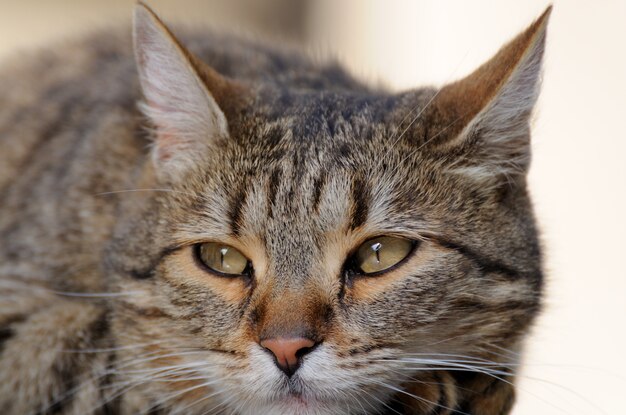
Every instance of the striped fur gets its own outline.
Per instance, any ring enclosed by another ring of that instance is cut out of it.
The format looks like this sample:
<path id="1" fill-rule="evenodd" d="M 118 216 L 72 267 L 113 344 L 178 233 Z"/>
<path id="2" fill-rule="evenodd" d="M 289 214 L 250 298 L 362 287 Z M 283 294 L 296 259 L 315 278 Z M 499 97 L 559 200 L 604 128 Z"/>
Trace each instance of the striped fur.
<path id="1" fill-rule="evenodd" d="M 514 381 L 523 341 L 540 307 L 542 280 L 540 248 L 525 179 L 530 152 L 528 120 L 537 96 L 548 12 L 475 73 L 441 89 L 426 88 L 394 94 L 364 86 L 334 65 L 316 65 L 300 53 L 213 33 L 183 33 L 181 43 L 145 6 L 137 6 L 135 33 L 138 76 L 128 33 L 105 33 L 4 64 L 0 79 L 0 239 L 0 412 L 4 414 L 376 414 L 380 413 L 506 415 L 514 403 Z M 415 239 L 416 251 L 400 266 L 373 278 L 347 273 L 345 261 L 361 243 L 379 234 Z M 194 261 L 194 243 L 216 241 L 234 246 L 253 262 L 252 278 L 225 278 L 207 273 Z M 286 378 L 260 343 L 261 338 L 295 335 L 317 342 L 293 377 Z M 137 110 L 143 86 L 144 114 Z"/>

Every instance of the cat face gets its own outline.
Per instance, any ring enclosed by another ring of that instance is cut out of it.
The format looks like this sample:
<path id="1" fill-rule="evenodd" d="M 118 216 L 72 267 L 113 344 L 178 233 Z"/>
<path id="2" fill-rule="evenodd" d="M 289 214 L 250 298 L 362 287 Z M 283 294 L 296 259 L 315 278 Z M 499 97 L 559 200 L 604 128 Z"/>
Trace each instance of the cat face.
<path id="1" fill-rule="evenodd" d="M 440 375 L 433 381 L 431 372 L 463 370 L 472 365 L 485 369 L 485 362 L 502 362 L 501 348 L 516 348 L 538 308 L 541 280 L 539 249 L 524 178 L 528 160 L 528 115 L 534 103 L 545 25 L 545 16 L 503 49 L 492 61 L 464 80 L 438 90 L 427 89 L 394 95 L 363 91 L 284 88 L 274 85 L 243 85 L 223 78 L 191 57 L 148 10 L 140 9 L 136 17 L 135 41 L 147 112 L 156 129 L 152 163 L 147 163 L 139 185 L 167 191 L 129 197 L 107 260 L 120 291 L 135 293 L 116 304 L 113 324 L 127 361 L 139 361 L 144 375 L 154 379 L 137 387 L 161 398 L 159 405 L 208 410 L 226 409 L 244 413 L 373 413 L 388 407 L 390 399 L 417 384 L 426 389 L 413 398 L 415 407 L 455 405 L 460 392 L 443 393 L 440 384 L 463 385 L 463 378 Z M 441 396 L 428 392 L 430 383 Z"/>

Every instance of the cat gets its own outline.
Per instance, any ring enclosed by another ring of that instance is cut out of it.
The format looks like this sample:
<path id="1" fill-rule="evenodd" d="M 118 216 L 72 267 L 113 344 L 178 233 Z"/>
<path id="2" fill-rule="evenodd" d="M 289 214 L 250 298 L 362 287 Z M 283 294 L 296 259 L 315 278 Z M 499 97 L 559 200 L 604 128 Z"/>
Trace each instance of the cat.
<path id="1" fill-rule="evenodd" d="M 0 408 L 1 414 L 453 414 L 500 415 L 509 413 L 514 403 L 514 382 L 524 341 L 541 305 L 542 281 L 541 250 L 526 181 L 530 158 L 530 119 L 537 99 L 550 9 L 469 76 L 444 86 L 393 93 L 362 84 L 334 64 L 313 63 L 304 53 L 212 32 L 182 32 L 181 42 L 146 5 L 137 4 L 133 24 L 133 46 L 124 32 L 104 32 L 59 48 L 2 64 L 0 99 Z"/>

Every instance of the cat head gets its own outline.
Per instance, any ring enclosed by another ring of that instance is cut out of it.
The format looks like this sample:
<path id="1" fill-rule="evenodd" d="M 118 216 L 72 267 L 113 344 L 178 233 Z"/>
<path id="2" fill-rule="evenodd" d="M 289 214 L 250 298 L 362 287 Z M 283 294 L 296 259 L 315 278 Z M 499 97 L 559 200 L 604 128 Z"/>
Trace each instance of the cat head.
<path id="1" fill-rule="evenodd" d="M 205 410 L 214 406 L 249 413 L 344 413 L 356 408 L 374 412 L 412 381 L 433 371 L 460 368 L 451 355 L 479 366 L 486 359 L 506 364 L 502 349 L 516 349 L 539 307 L 542 276 L 539 245 L 525 183 L 530 157 L 529 121 L 539 90 L 540 72 L 549 10 L 470 76 L 438 89 L 427 88 L 394 94 L 336 84 L 325 88 L 308 81 L 247 81 L 223 76 L 191 54 L 150 10 L 140 4 L 136 11 L 134 25 L 135 55 L 144 96 L 142 106 L 152 130 L 153 144 L 137 186 L 162 190 L 127 200 L 108 256 L 119 290 L 136 294 L 116 302 L 114 327 L 129 356 L 154 372 L 141 387 L 162 390 L 163 406 L 185 403 Z"/>

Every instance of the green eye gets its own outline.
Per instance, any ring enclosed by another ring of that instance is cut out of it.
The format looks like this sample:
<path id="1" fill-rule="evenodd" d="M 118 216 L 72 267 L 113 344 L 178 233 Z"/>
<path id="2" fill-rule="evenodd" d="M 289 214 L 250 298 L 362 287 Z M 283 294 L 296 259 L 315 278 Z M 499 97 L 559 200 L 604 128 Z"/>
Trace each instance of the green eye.
<path id="1" fill-rule="evenodd" d="M 383 236 L 368 240 L 359 247 L 353 258 L 353 262 L 354 270 L 362 274 L 375 274 L 387 270 L 403 261 L 412 251 L 415 245 L 415 241 L 394 237 Z"/>
<path id="2" fill-rule="evenodd" d="M 196 245 L 195 251 L 197 259 L 205 266 L 211 270 L 219 274 L 223 274 L 227 276 L 240 276 L 248 273 L 250 269 L 250 262 L 241 252 L 234 248 L 225 244 L 209 242 Z"/>

